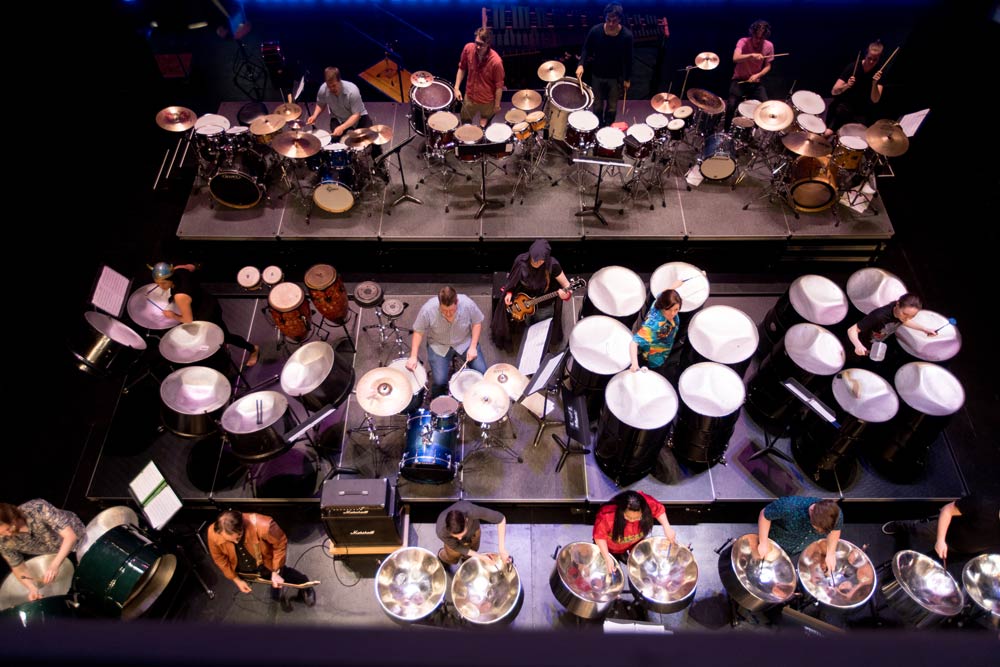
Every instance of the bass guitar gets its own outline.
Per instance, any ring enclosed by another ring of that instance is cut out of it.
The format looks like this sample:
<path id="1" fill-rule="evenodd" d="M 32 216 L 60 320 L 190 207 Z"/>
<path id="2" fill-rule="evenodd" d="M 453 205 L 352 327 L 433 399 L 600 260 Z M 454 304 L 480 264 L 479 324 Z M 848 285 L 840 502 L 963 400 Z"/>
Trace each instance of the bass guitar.
<path id="1" fill-rule="evenodd" d="M 560 288 L 552 292 L 533 298 L 523 293 L 519 293 L 512 297 L 511 305 L 507 306 L 507 311 L 514 320 L 519 322 L 535 313 L 537 305 L 544 303 L 556 297 L 561 289 L 566 289 L 571 292 L 575 291 L 586 286 L 586 281 L 580 277 L 571 279 L 567 288 Z"/>

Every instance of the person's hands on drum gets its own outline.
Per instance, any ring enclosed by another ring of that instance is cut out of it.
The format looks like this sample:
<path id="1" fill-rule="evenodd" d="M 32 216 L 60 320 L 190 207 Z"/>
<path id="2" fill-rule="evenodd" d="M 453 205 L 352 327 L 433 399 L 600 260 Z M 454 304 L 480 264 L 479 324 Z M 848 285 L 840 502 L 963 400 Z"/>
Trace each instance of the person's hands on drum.
<path id="1" fill-rule="evenodd" d="M 466 362 L 470 363 L 475 360 L 478 356 L 478 352 L 476 346 L 470 345 L 470 346 L 466 354 Z"/>
<path id="2" fill-rule="evenodd" d="M 584 71 L 584 69 L 582 66 L 578 66 L 575 72 L 576 76 L 577 79 L 581 79 Z"/>
<path id="3" fill-rule="evenodd" d="M 181 315 L 172 310 L 168 308 L 163 308 L 162 311 L 163 316 L 169 319 L 178 321 L 182 321 Z"/>
<path id="4" fill-rule="evenodd" d="M 42 599 L 44 597 L 37 587 L 29 582 L 25 582 L 28 588 L 28 601 L 34 601 Z"/>
<path id="5" fill-rule="evenodd" d="M 607 570 L 609 574 L 613 574 L 616 570 L 616 564 L 614 558 L 610 554 L 606 554 L 604 557 Z"/>
<path id="6" fill-rule="evenodd" d="M 757 548 L 757 553 L 761 559 L 766 559 L 772 550 L 773 548 L 769 540 L 765 540 L 760 542 Z"/>
<path id="7" fill-rule="evenodd" d="M 332 136 L 335 137 L 340 137 L 344 134 L 345 130 L 340 126 L 336 126 L 331 132 Z"/>
<path id="8" fill-rule="evenodd" d="M 676 531 L 671 527 L 664 527 L 664 535 L 667 540 L 672 543 L 676 544 L 677 540 Z"/>
<path id="9" fill-rule="evenodd" d="M 634 373 L 639 371 L 640 367 L 638 363 L 633 361 L 630 365 L 630 372 Z"/>
<path id="10" fill-rule="evenodd" d="M 832 575 L 836 568 L 836 551 L 833 549 L 829 549 L 826 554 L 825 558 L 826 572 L 828 575 Z"/>
<path id="11" fill-rule="evenodd" d="M 275 570 L 271 575 L 272 588 L 280 588 L 285 581 L 283 577 Z"/>
<path id="12" fill-rule="evenodd" d="M 512 558 L 508 552 L 504 549 L 499 549 L 499 558 L 501 563 L 506 565 L 512 562 Z"/>
<path id="13" fill-rule="evenodd" d="M 43 575 L 41 583 L 47 585 L 53 582 L 56 578 L 60 569 L 61 561 L 57 562 L 53 562 L 46 570 Z"/>
<path id="14" fill-rule="evenodd" d="M 237 578 L 234 582 L 237 587 L 241 593 L 247 594 L 251 593 L 252 589 L 248 583 L 242 579 Z"/>
<path id="15" fill-rule="evenodd" d="M 935 551 L 942 560 L 946 560 L 948 553 L 948 546 L 945 540 L 938 540 L 935 544 Z"/>
<path id="16" fill-rule="evenodd" d="M 412 356 L 408 358 L 405 367 L 410 371 L 414 371 L 418 364 L 418 360 L 416 356 Z"/>

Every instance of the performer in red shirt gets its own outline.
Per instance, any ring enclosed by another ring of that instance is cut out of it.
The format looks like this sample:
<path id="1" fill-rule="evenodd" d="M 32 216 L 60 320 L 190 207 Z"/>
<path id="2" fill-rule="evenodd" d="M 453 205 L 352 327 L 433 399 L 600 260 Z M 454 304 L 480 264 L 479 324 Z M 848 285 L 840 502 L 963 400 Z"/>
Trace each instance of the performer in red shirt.
<path id="1" fill-rule="evenodd" d="M 668 521 L 664 506 L 652 497 L 640 491 L 626 491 L 617 495 L 608 503 L 601 507 L 597 514 L 593 530 L 593 538 L 604 557 L 610 570 L 614 569 L 613 556 L 624 561 L 632 548 L 640 541 L 649 535 L 654 523 L 658 522 L 662 525 L 665 537 L 671 542 L 676 542 L 676 534 Z"/>
<path id="2" fill-rule="evenodd" d="M 502 59 L 498 53 L 491 48 L 492 32 L 489 28 L 482 27 L 476 30 L 474 43 L 467 43 L 462 51 L 454 85 L 456 99 L 463 102 L 461 117 L 462 123 L 470 123 L 478 114 L 481 127 L 486 127 L 492 118 L 499 110 L 505 75 Z M 464 98 L 460 90 L 462 80 L 466 80 L 466 92 Z"/>

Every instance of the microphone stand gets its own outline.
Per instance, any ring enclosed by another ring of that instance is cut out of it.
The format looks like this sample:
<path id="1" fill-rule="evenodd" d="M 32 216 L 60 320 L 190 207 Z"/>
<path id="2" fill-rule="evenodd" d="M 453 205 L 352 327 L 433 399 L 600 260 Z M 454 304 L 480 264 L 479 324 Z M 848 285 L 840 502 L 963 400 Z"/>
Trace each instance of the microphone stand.
<path id="1" fill-rule="evenodd" d="M 402 164 L 400 153 L 401 149 L 414 140 L 415 135 L 412 135 L 391 150 L 379 157 L 376 161 L 376 168 L 392 155 L 396 156 L 398 170 L 400 174 L 402 186 L 401 195 L 394 201 L 390 205 L 386 212 L 390 216 L 392 208 L 405 201 L 409 201 L 420 205 L 424 204 L 421 200 L 410 194 L 405 179 L 405 173 Z"/>

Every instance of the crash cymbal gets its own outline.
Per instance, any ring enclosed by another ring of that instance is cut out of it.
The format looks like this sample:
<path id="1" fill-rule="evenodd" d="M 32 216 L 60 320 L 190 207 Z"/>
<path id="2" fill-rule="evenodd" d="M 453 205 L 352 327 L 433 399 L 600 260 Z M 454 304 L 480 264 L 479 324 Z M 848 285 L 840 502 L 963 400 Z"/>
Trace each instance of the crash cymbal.
<path id="1" fill-rule="evenodd" d="M 650 101 L 652 108 L 659 113 L 669 114 L 682 105 L 682 100 L 677 96 L 671 93 L 657 93 Z"/>
<path id="2" fill-rule="evenodd" d="M 368 129 L 377 135 L 373 143 L 376 145 L 383 145 L 392 141 L 393 135 L 392 127 L 382 124 L 370 126 Z"/>
<path id="3" fill-rule="evenodd" d="M 889 157 L 896 157 L 905 153 L 908 149 L 908 137 L 897 122 L 890 120 L 879 120 L 869 127 L 865 134 L 865 138 L 872 150 L 879 154 Z"/>
<path id="4" fill-rule="evenodd" d="M 540 79 L 547 82 L 557 81 L 565 76 L 566 69 L 564 64 L 558 61 L 546 61 L 539 67 L 537 72 Z"/>
<path id="5" fill-rule="evenodd" d="M 512 98 L 512 105 L 516 108 L 526 112 L 531 111 L 537 108 L 541 105 L 541 96 L 538 92 L 528 89 L 516 92 Z"/>
<path id="6" fill-rule="evenodd" d="M 275 114 L 269 114 L 256 118 L 250 125 L 250 130 L 252 134 L 260 136 L 272 134 L 281 130 L 286 123 L 285 117 Z"/>
<path id="7" fill-rule="evenodd" d="M 494 382 L 503 387 L 512 400 L 516 400 L 520 398 L 528 384 L 529 380 L 517 367 L 506 363 L 497 363 L 489 368 L 484 375 L 484 379 Z"/>
<path id="8" fill-rule="evenodd" d="M 185 131 L 193 127 L 197 120 L 197 115 L 190 109 L 184 107 L 174 106 L 170 106 L 158 112 L 156 116 L 156 121 L 157 125 L 166 130 L 173 132 Z"/>
<path id="9" fill-rule="evenodd" d="M 497 383 L 484 379 L 473 385 L 464 395 L 463 408 L 468 416 L 477 422 L 486 423 L 494 423 L 506 415 L 510 406 L 510 397 L 505 388 Z"/>
<path id="10" fill-rule="evenodd" d="M 829 140 L 819 134 L 808 132 L 794 132 L 782 137 L 782 143 L 787 149 L 799 155 L 811 157 L 823 157 L 832 154 L 832 145 Z"/>
<path id="11" fill-rule="evenodd" d="M 286 157 L 298 159 L 313 156 L 322 149 L 322 143 L 319 138 L 308 132 L 294 132 L 286 131 L 277 135 L 270 143 L 271 147 L 278 153 Z"/>
<path id="12" fill-rule="evenodd" d="M 794 119 L 794 110 L 786 103 L 779 100 L 769 100 L 759 104 L 754 111 L 753 117 L 756 124 L 762 129 L 769 131 L 780 131 L 789 127 Z"/>
<path id="13" fill-rule="evenodd" d="M 356 383 L 356 396 L 359 404 L 363 410 L 372 415 L 379 416 L 391 416 L 397 414 L 407 407 L 412 398 L 412 390 L 410 380 L 404 372 L 390 367 L 378 367 L 364 374 Z"/>
<path id="14" fill-rule="evenodd" d="M 343 143 L 352 149 L 361 149 L 375 142 L 378 137 L 378 133 L 368 128 L 357 128 L 350 131 L 345 134 Z"/>
<path id="15" fill-rule="evenodd" d="M 298 119 L 302 113 L 302 107 L 295 103 L 285 103 L 280 105 L 275 109 L 274 114 L 282 116 L 287 121 Z"/>
<path id="16" fill-rule="evenodd" d="M 716 68 L 720 64 L 720 59 L 718 55 L 712 52 L 702 52 L 697 55 L 695 59 L 695 66 L 703 70 L 711 70 Z"/>
<path id="17" fill-rule="evenodd" d="M 706 90 L 698 88 L 692 88 L 687 91 L 687 97 L 694 105 L 710 115 L 715 115 L 721 113 L 725 110 L 725 102 L 718 96 Z"/>
<path id="18" fill-rule="evenodd" d="M 430 86 L 434 80 L 434 76 L 426 71 L 419 71 L 412 73 L 410 78 L 411 84 L 418 88 L 422 88 Z"/>

